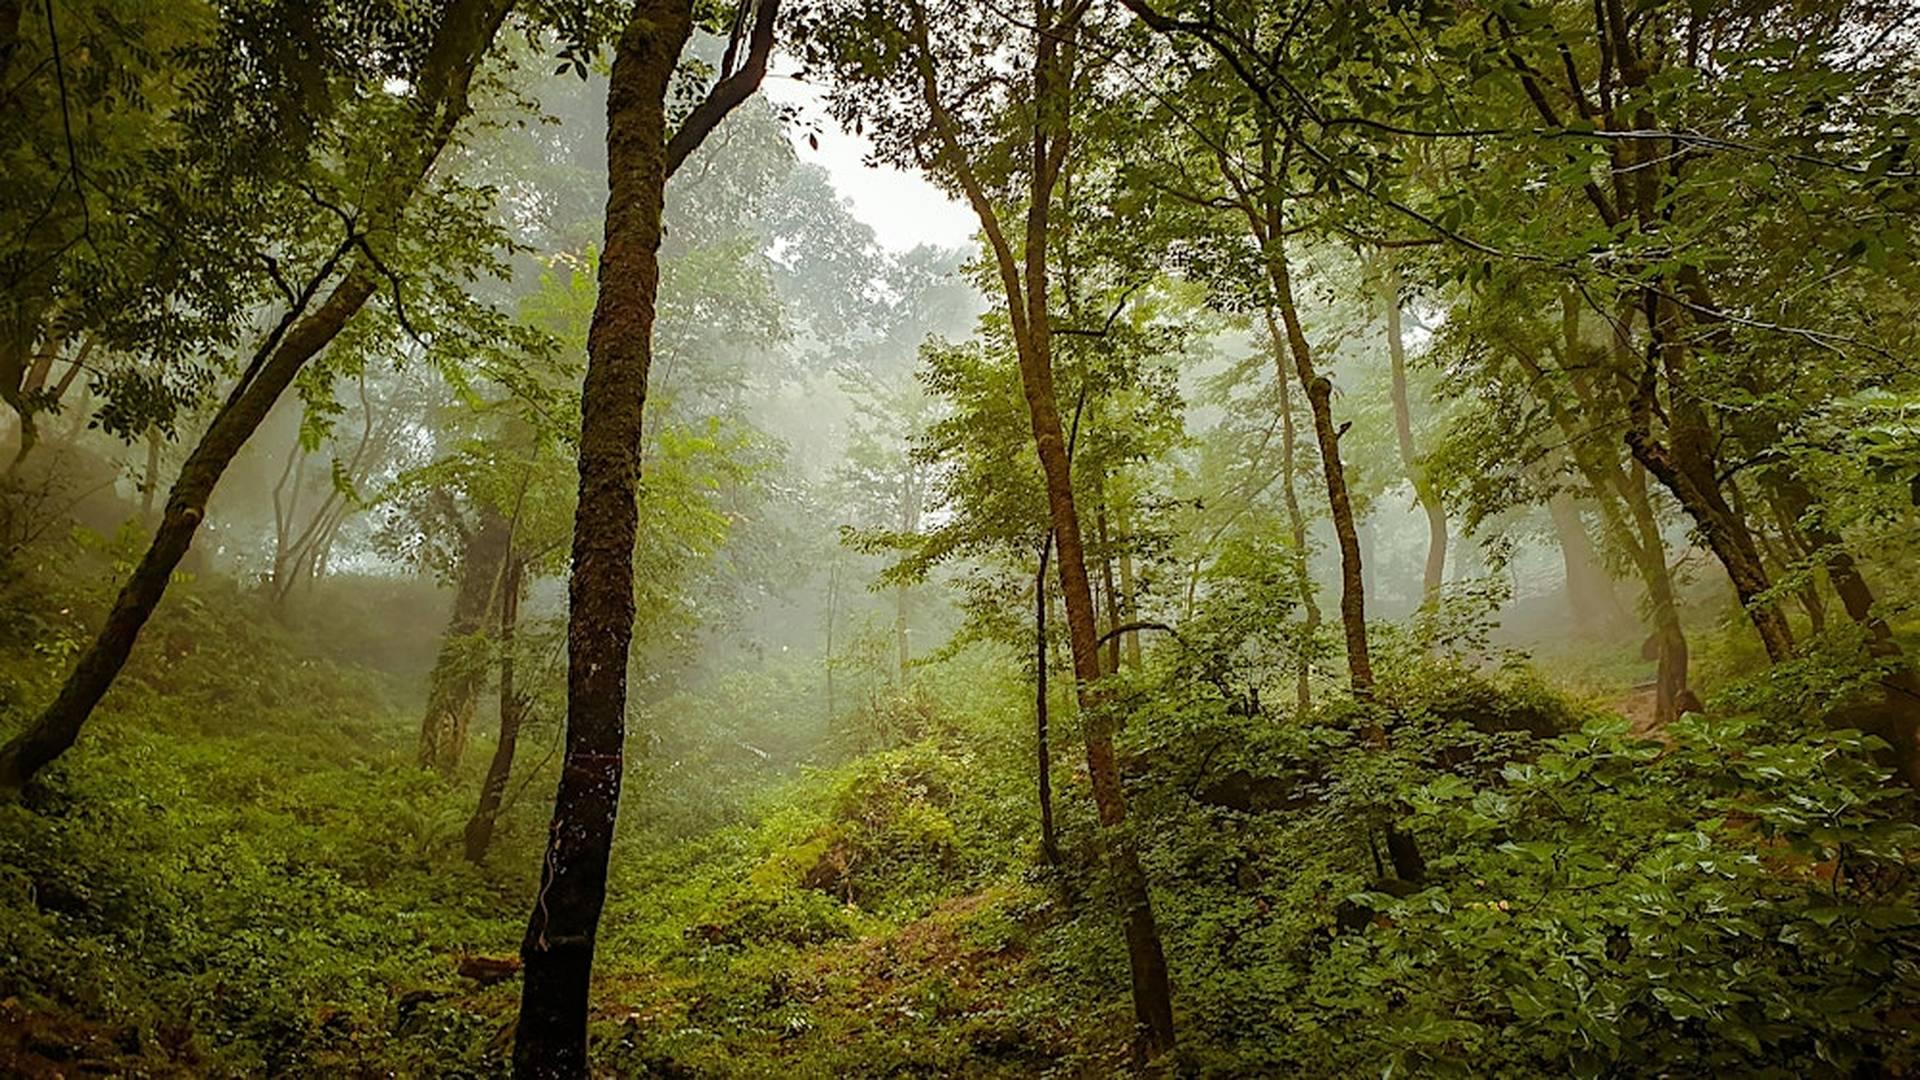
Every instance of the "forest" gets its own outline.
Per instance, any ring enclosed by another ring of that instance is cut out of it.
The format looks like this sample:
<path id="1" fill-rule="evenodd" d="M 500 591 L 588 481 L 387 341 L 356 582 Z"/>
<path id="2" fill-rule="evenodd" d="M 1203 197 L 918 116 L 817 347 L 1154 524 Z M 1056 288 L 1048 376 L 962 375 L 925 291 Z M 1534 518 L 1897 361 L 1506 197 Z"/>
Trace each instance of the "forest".
<path id="1" fill-rule="evenodd" d="M 55 0 L 0 0 L 0 1067 L 3 1077 L 796 1077 L 1920 1077 L 1920 0 Z"/>

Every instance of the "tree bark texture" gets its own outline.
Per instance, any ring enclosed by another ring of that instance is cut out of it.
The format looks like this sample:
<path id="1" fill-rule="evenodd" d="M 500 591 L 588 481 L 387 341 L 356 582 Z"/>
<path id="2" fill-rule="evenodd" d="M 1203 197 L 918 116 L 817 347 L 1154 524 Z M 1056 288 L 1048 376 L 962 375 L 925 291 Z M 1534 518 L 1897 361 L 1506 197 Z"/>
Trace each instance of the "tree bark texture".
<path id="1" fill-rule="evenodd" d="M 524 967 L 523 995 L 514 1053 L 514 1075 L 521 1078 L 571 1078 L 585 1076 L 590 976 L 623 774 L 628 663 L 635 613 L 633 566 L 644 403 L 652 353 L 666 168 L 666 96 L 675 65 L 692 29 L 688 0 L 645 0 L 637 5 L 617 47 L 609 87 L 607 140 L 610 187 L 597 305 L 591 322 L 582 403 L 578 503 L 574 525 L 568 627 L 568 706 L 563 763 L 537 897 L 521 950 Z"/>
<path id="2" fill-rule="evenodd" d="M 666 97 L 693 25 L 692 0 L 642 0 L 634 6 L 615 50 L 607 100 L 609 192 L 597 300 L 589 332 L 579 451 L 579 484 L 569 585 L 568 704 L 562 768 L 534 907 L 521 947 L 525 975 L 512 1072 L 520 1080 L 586 1076 L 590 981 L 623 774 L 627 675 L 635 612 L 633 580 L 645 394 L 652 356 L 666 181 L 714 128 L 761 84 L 772 46 L 779 0 L 753 2 L 749 49 L 739 69 L 726 71 L 675 132 L 668 133 Z"/>
<path id="3" fill-rule="evenodd" d="M 941 95 L 925 9 L 916 3 L 911 10 L 914 58 L 940 150 L 939 162 L 951 170 L 985 232 L 1003 288 L 1035 444 L 1042 468 L 1062 597 L 1065 605 L 1090 782 L 1103 832 L 1104 854 L 1124 910 L 1139 1054 L 1150 1059 L 1173 1047 L 1175 1037 L 1169 976 L 1144 872 L 1133 840 L 1121 829 L 1127 813 L 1113 742 L 1113 719 L 1096 685 L 1102 673 L 1095 611 L 1067 446 L 1054 386 L 1049 318 L 1048 247 L 1051 202 L 1070 144 L 1070 112 L 1078 20 L 1085 6 L 1074 5 L 1066 18 L 1057 17 L 1050 0 L 1034 0 L 1030 95 L 1035 107 L 1029 143 L 1027 204 L 1023 248 L 1018 259 Z"/>
<path id="4" fill-rule="evenodd" d="M 1364 573 L 1360 542 L 1339 448 L 1339 434 L 1333 417 L 1331 381 L 1316 373 L 1311 350 L 1300 321 L 1292 287 L 1291 272 L 1284 246 L 1276 231 L 1269 245 L 1267 264 L 1285 336 L 1299 383 L 1307 396 L 1327 490 L 1329 506 L 1341 558 L 1341 588 L 1340 603 L 1350 685 L 1357 697 L 1371 697 L 1374 680 L 1366 625 Z"/>

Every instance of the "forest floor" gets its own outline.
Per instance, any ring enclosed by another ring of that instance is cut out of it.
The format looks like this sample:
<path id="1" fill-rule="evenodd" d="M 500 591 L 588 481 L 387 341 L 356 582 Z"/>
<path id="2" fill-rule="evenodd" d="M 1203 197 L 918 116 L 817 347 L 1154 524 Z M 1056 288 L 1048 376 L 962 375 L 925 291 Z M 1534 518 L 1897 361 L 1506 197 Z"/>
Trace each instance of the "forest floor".
<path id="1" fill-rule="evenodd" d="M 1657 730 L 1655 707 L 1656 703 L 1656 687 L 1651 683 L 1636 686 L 1615 700 L 1613 708 L 1629 721 L 1631 734 L 1641 736 L 1652 736 Z"/>
<path id="2" fill-rule="evenodd" d="M 545 728 L 529 735 L 524 793 L 503 815 L 493 852 L 478 868 L 460 857 L 460 834 L 491 745 L 482 731 L 463 773 L 445 780 L 414 765 L 415 684 L 326 650 L 327 640 L 285 630 L 229 586 L 213 581 L 186 584 L 150 627 L 134 662 L 79 744 L 23 803 L 0 805 L 0 1076 L 497 1076 L 504 1066 L 520 989 L 512 971 L 462 975 L 475 957 L 511 960 L 526 920 L 552 779 Z M 595 992 L 596 1057 L 611 1076 L 877 1075 L 888 1070 L 1027 1076 L 1125 1043 L 1054 1000 L 1029 946 L 1034 931 L 1059 929 L 1050 886 L 1027 879 L 1023 812 L 1008 814 L 997 786 L 966 775 L 965 753 L 925 746 L 858 755 L 832 767 L 758 780 L 740 795 L 716 796 L 711 775 L 653 779 L 636 769 L 610 885 Z M 43 700 L 61 662 L 35 650 L 50 634 L 43 625 L 14 640 L 0 630 L 0 704 Z M 54 613 L 81 601 L 58 595 L 7 604 Z M 713 804 L 689 822 L 668 818 L 702 799 Z"/>
<path id="3" fill-rule="evenodd" d="M 0 1075 L 27 1080 L 67 1080 L 85 1076 L 179 1078 L 196 1076 L 197 1061 L 182 1046 L 150 1054 L 140 1025 L 95 1021 L 65 1009 L 29 1008 L 16 996 L 0 1000 Z"/>
<path id="4" fill-rule="evenodd" d="M 466 772 L 448 781 L 414 764 L 415 686 L 252 617 L 232 590 L 196 584 L 161 612 L 128 674 L 75 750 L 26 804 L 0 807 L 0 1075 L 46 1080 L 87 1076 L 501 1076 L 521 985 L 511 969 L 530 901 L 551 781 L 549 762 L 503 819 L 495 851 L 477 868 L 460 857 L 459 836 L 490 747 L 482 730 Z M 636 770 L 614 862 L 596 972 L 593 1056 L 603 1075 L 676 1077 L 1111 1076 L 1126 1071 L 1125 955 L 1086 875 L 1039 866 L 1030 829 L 1028 715 L 1015 666 L 1002 687 L 985 687 L 974 669 L 933 695 L 972 729 L 927 735 L 759 781 L 723 798 L 708 773 Z M 1292 956 L 1327 954 L 1337 901 L 1370 887 L 1352 843 L 1331 838 L 1318 847 L 1297 814 L 1221 815 L 1194 802 L 1203 785 L 1182 770 L 1244 768 L 1199 750 L 1218 736 L 1176 734 L 1188 758 L 1138 782 L 1141 813 L 1160 815 L 1156 906 L 1188 950 L 1184 1007 L 1215 1033 L 1208 1075 L 1259 1075 L 1265 1052 L 1318 1053 L 1241 1025 L 1245 1016 L 1288 1016 L 1286 997 L 1347 1003 L 1351 986 L 1301 984 Z M 1590 662 L 1548 661 L 1583 702 L 1608 704 L 1644 726 L 1638 667 L 1588 649 Z M 60 665 L 30 648 L 1 640 L 0 702 L 38 700 Z M 1056 777 L 1070 862 L 1088 860 L 1086 795 L 1066 748 Z M 1575 718 L 1611 710 L 1475 689 L 1467 712 L 1573 709 Z M 538 729 L 527 748 L 531 767 L 555 733 Z"/>

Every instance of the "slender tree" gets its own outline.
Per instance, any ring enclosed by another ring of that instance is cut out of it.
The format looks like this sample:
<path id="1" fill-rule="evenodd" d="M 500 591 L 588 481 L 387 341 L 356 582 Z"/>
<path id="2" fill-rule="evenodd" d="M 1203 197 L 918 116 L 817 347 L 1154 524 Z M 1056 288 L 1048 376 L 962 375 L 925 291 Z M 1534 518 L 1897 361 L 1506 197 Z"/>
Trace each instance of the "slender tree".
<path id="1" fill-rule="evenodd" d="M 1047 625 L 1048 596 L 1046 582 L 1053 537 L 1049 530 L 1040 550 L 1034 581 L 1035 611 L 1035 699 L 1037 794 L 1041 825 L 1043 854 L 1050 865 L 1059 865 L 1060 857 L 1054 822 L 1051 776 L 1052 757 L 1049 724 L 1049 684 L 1050 648 Z"/>
<path id="2" fill-rule="evenodd" d="M 1300 224 L 1293 185 L 1301 154 L 1319 175 L 1340 168 L 1300 134 L 1299 102 L 1285 103 L 1275 89 L 1254 75 L 1254 68 L 1274 65 L 1296 39 L 1290 28 L 1279 35 L 1279 45 L 1270 48 L 1214 20 L 1221 13 L 1209 8 L 1202 20 L 1170 16 L 1145 0 L 1122 1 L 1152 31 L 1171 40 L 1194 37 L 1221 59 L 1220 71 L 1195 71 L 1189 85 L 1201 100 L 1224 81 L 1237 106 L 1203 118 L 1187 102 L 1170 104 L 1169 110 L 1198 146 L 1192 153 L 1212 158 L 1226 195 L 1201 201 L 1204 206 L 1230 209 L 1244 219 L 1264 273 L 1268 301 L 1279 315 L 1279 326 L 1298 384 L 1307 399 L 1340 558 L 1341 578 L 1340 606 L 1350 692 L 1363 703 L 1374 698 L 1375 682 L 1366 616 L 1366 558 L 1339 442 L 1347 426 L 1335 422 L 1332 381 L 1321 371 L 1300 314 L 1290 240 L 1310 226 Z M 1425 861 L 1414 838 L 1389 824 L 1384 831 L 1396 876 L 1414 883 L 1425 877 Z M 1376 713 L 1365 719 L 1361 734 L 1371 746 L 1386 749 L 1391 735 Z M 1236 10 L 1257 20 L 1270 14 L 1256 6 Z"/>
<path id="3" fill-rule="evenodd" d="M 1051 0 L 1036 0 L 1031 15 L 1026 91 L 1030 118 L 1024 140 L 1025 222 L 1017 252 L 977 167 L 977 153 L 951 108 L 925 5 L 909 3 L 907 48 L 932 134 L 932 165 L 960 189 L 981 224 L 1001 286 L 1044 483 L 1073 660 L 1089 773 L 1100 821 L 1110 832 L 1107 855 L 1123 904 L 1140 1050 L 1149 1058 L 1171 1049 L 1175 1041 L 1170 981 L 1145 876 L 1132 841 L 1121 828 L 1128 813 L 1113 744 L 1112 716 L 1096 685 L 1102 674 L 1095 609 L 1066 438 L 1054 386 L 1049 270 L 1050 212 L 1071 142 L 1071 108 L 1076 86 L 1077 36 L 1088 5 L 1081 0 L 1057 8 Z"/>
<path id="4" fill-rule="evenodd" d="M 569 587 L 567 714 L 563 763 L 535 902 L 521 949 L 524 966 L 523 996 L 514 1049 L 514 1075 L 521 1078 L 573 1078 L 586 1076 L 590 978 L 623 775 L 628 664 L 635 616 L 634 565 L 642 427 L 660 278 L 659 253 L 666 182 L 725 117 L 755 92 L 766 73 L 780 0 L 748 0 L 738 12 L 718 80 L 676 130 L 669 130 L 667 100 L 679 59 L 694 29 L 692 0 L 643 0 L 635 4 L 615 48 L 607 104 L 609 192 L 598 296 L 589 333 L 579 449 L 579 485 Z"/>
<path id="5" fill-rule="evenodd" d="M 1423 576 L 1422 608 L 1431 611 L 1437 604 L 1444 579 L 1448 540 L 1448 526 L 1445 508 L 1438 490 L 1429 478 L 1414 438 L 1406 372 L 1406 354 L 1402 324 L 1402 277 L 1398 263 L 1389 257 L 1382 277 L 1380 301 L 1385 313 L 1396 440 L 1401 460 L 1416 499 L 1428 519 L 1429 541 Z"/>
<path id="6" fill-rule="evenodd" d="M 481 789 L 478 804 L 463 831 L 465 858 L 476 864 L 483 861 L 490 845 L 515 758 L 519 732 L 530 703 L 517 684 L 516 640 L 526 558 L 509 543 L 501 569 L 498 641 L 499 659 L 499 738 Z"/>
<path id="7" fill-rule="evenodd" d="M 1090 0 L 1037 0 L 1010 30 L 999 14 L 963 4 L 903 0 L 887 4 L 834 4 L 813 40 L 814 52 L 838 77 L 831 104 L 845 123 L 865 126 L 888 156 L 901 165 L 919 165 L 967 202 L 979 222 L 989 256 L 986 270 L 1005 305 L 993 318 L 1004 322 L 1038 459 L 1070 643 L 1088 772 L 1100 821 L 1102 851 L 1123 906 L 1140 1052 L 1150 1057 L 1172 1047 L 1174 1036 L 1170 981 L 1146 880 L 1134 842 L 1123 827 L 1128 813 L 1113 743 L 1113 717 L 1096 684 L 1103 674 L 1096 615 L 1069 447 L 1055 389 L 1051 265 L 1055 201 L 1073 140 L 1071 113 L 1077 96 L 1098 87 L 1097 69 L 1079 65 L 1079 37 Z M 1002 59 L 1018 74 L 1010 77 L 999 65 Z"/>
<path id="8" fill-rule="evenodd" d="M 1341 429 L 1333 414 L 1333 383 L 1320 372 L 1300 318 L 1288 241 L 1293 229 L 1288 220 L 1289 177 L 1295 145 L 1290 129 L 1283 132 L 1284 107 L 1269 94 L 1260 93 L 1253 104 L 1256 129 L 1249 152 L 1241 155 L 1210 134 L 1202 134 L 1198 119 L 1187 118 L 1229 189 L 1226 203 L 1243 217 L 1260 253 L 1262 267 L 1297 382 L 1306 397 L 1320 459 L 1341 565 L 1340 608 L 1350 687 L 1357 696 L 1371 696 L 1374 680 L 1366 621 L 1366 586 L 1361 543 L 1339 444 Z M 1214 24 L 1169 17 L 1144 0 L 1124 0 L 1125 6 L 1156 32 L 1167 36 L 1193 34 L 1219 53 L 1236 74 L 1244 70 L 1241 52 L 1248 46 L 1219 32 Z"/>
<path id="9" fill-rule="evenodd" d="M 1372 693 L 1374 678 L 1366 620 L 1366 585 L 1361 541 L 1339 443 L 1342 428 L 1333 413 L 1331 380 L 1319 372 L 1299 314 L 1286 238 L 1284 151 L 1276 157 L 1270 132 L 1262 141 L 1261 172 L 1256 185 L 1235 179 L 1237 196 L 1263 258 L 1297 381 L 1307 399 L 1340 557 L 1341 573 L 1340 613 L 1346 646 L 1349 684 L 1356 696 L 1366 697 Z M 1222 167 L 1231 178 L 1233 167 L 1223 158 Z"/>

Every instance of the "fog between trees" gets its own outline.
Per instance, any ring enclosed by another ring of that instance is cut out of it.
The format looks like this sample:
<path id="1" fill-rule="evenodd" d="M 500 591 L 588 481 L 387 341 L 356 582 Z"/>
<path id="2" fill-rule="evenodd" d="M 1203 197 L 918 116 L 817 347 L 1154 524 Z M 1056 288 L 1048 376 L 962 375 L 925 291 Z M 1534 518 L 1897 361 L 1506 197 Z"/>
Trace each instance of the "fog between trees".
<path id="1" fill-rule="evenodd" d="M 1916 1067 L 1915 783 L 1920 783 L 1920 433 L 1916 13 L 1909 2 L 1794 5 L 1066 2 L 435 3 L 0 2 L 0 400 L 0 1073 L 64 1075 L 747 1076 L 1906 1075 Z M 978 229 L 953 249 L 875 235 L 877 184 L 846 197 L 820 147 L 925 179 Z"/>

